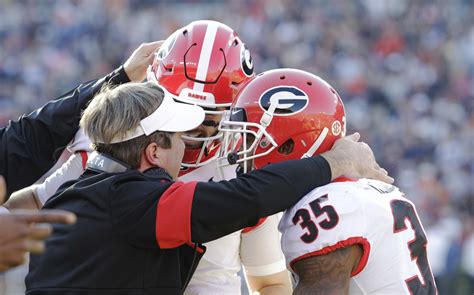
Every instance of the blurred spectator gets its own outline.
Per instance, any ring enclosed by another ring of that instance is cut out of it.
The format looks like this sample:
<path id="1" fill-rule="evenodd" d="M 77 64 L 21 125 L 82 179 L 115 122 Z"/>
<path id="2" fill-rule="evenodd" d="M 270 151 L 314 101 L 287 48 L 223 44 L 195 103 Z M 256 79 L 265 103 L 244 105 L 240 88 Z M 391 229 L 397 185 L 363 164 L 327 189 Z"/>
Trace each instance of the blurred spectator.
<path id="1" fill-rule="evenodd" d="M 215 19 L 231 26 L 246 40 L 254 58 L 257 72 L 277 67 L 299 68 L 319 75 L 339 89 L 346 105 L 350 129 L 360 131 L 364 138 L 373 148 L 379 160 L 398 181 L 397 185 L 416 203 L 439 257 L 433 257 L 438 280 L 454 295 L 473 289 L 473 237 L 472 222 L 473 218 L 474 166 L 474 4 L 468 0 L 422 0 L 418 1 L 402 0 L 337 0 L 331 1 L 311 0 L 177 1 L 150 1 L 124 0 L 26 1 L 0 0 L 0 126 L 45 103 L 45 99 L 56 96 L 76 83 L 103 75 L 126 58 L 137 44 L 166 37 L 176 29 L 196 19 Z M 463 284 L 454 284 L 461 279 Z"/>

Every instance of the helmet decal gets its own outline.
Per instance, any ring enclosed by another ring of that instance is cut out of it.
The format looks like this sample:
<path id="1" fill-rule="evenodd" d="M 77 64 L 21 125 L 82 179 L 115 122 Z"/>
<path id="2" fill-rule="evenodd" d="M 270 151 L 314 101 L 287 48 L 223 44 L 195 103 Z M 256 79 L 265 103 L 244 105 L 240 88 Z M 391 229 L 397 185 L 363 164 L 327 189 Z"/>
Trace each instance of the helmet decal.
<path id="1" fill-rule="evenodd" d="M 340 133 L 341 135 L 342 130 L 342 126 L 340 122 L 337 120 L 335 120 L 332 124 L 331 130 L 333 135 L 335 136 L 339 136 Z"/>
<path id="2" fill-rule="evenodd" d="M 249 77 L 251 77 L 253 74 L 253 69 L 254 69 L 252 56 L 251 56 L 250 52 L 245 44 L 243 44 L 243 45 L 241 48 L 241 64 L 243 72 Z"/>
<path id="3" fill-rule="evenodd" d="M 308 104 L 309 99 L 307 94 L 299 88 L 292 86 L 278 86 L 268 90 L 262 94 L 259 100 L 260 107 L 265 111 L 267 111 L 272 103 L 277 103 L 277 106 L 275 110 L 274 115 L 281 116 L 287 116 L 295 114 L 305 109 Z"/>

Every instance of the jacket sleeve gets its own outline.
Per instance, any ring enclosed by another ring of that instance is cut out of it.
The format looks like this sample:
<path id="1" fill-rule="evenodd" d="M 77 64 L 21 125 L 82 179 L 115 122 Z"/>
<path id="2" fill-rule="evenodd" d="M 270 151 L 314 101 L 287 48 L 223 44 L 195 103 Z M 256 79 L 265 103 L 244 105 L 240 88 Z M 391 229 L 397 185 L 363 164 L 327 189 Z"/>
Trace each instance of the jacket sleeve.
<path id="1" fill-rule="evenodd" d="M 73 139 L 78 127 L 81 113 L 88 103 L 105 83 L 118 84 L 130 82 L 122 66 L 105 77 L 81 84 L 76 88 L 27 115 L 22 117 L 17 121 L 11 122 L 4 128 L 0 129 L 0 174 L 5 177 L 7 184 L 7 197 L 13 192 L 33 183 L 51 168 L 66 145 Z"/>
<path id="2" fill-rule="evenodd" d="M 290 207 L 314 188 L 329 183 L 331 178 L 331 173 L 329 165 L 323 157 L 318 157 L 272 164 L 263 168 L 229 181 L 213 182 L 176 182 L 169 186 L 159 198 L 156 209 L 156 239 L 161 248 L 173 248 L 187 242 L 204 243 L 224 236 L 238 230 L 257 224 L 260 218 L 272 215 Z"/>
<path id="3" fill-rule="evenodd" d="M 227 182 L 223 181 L 215 183 L 198 183 L 194 194 L 191 218 L 191 241 L 202 243 L 219 238 L 240 229 L 257 224 L 260 218 L 272 215 L 293 206 L 301 198 L 315 188 L 329 183 L 331 179 L 331 171 L 328 163 L 322 156 L 304 159 L 282 162 L 269 165 Z"/>
<path id="4" fill-rule="evenodd" d="M 126 173 L 118 177 L 110 191 L 110 215 L 118 233 L 126 238 L 133 245 L 144 248 L 157 247 L 164 249 L 175 248 L 187 243 L 204 243 L 221 237 L 243 228 L 255 225 L 260 218 L 275 214 L 290 207 L 314 188 L 329 183 L 331 178 L 331 173 L 329 165 L 324 158 L 320 157 L 271 164 L 263 168 L 229 181 L 213 182 L 166 182 L 146 179 L 142 174 L 134 172 Z"/>

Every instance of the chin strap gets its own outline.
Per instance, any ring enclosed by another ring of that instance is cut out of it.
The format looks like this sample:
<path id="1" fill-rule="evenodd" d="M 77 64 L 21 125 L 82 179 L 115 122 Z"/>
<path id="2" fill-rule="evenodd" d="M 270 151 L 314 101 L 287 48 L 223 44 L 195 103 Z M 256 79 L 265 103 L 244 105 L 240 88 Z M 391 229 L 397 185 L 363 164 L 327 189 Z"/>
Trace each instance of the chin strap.
<path id="1" fill-rule="evenodd" d="M 329 131 L 327 127 L 326 126 L 313 144 L 308 150 L 301 158 L 305 158 L 312 157 L 317 150 L 325 139 Z"/>

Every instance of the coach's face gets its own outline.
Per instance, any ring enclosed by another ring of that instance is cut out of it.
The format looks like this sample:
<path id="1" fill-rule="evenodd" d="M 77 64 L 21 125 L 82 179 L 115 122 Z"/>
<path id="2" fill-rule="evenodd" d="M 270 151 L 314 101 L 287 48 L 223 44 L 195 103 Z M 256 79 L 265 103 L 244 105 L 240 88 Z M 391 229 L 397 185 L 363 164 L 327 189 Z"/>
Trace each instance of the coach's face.
<path id="1" fill-rule="evenodd" d="M 156 155 L 157 163 L 156 161 L 157 166 L 167 171 L 174 180 L 177 179 L 184 153 L 185 146 L 183 141 L 181 138 L 182 133 L 176 132 L 171 137 L 171 147 L 167 149 L 159 147 L 156 150 Z"/>

